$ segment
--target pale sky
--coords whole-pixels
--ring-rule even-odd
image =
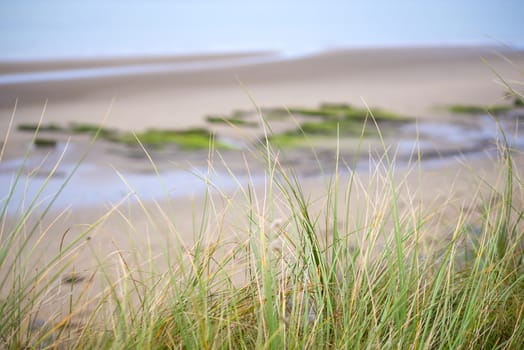
[[[234,0],[212,1],[136,1],[101,0],[81,1],[57,0],[44,1],[34,0],[0,0],[0,58],[29,58],[33,56],[80,56],[150,54],[271,49],[294,51],[359,46],[493,44],[497,42],[524,47],[524,0],[481,1],[410,1],[406,0],[344,1],[286,1],[272,0],[260,1]]]

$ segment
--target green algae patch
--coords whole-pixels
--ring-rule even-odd
[[[299,130],[297,130],[297,133],[304,133],[307,135],[314,135],[335,136],[339,135],[344,136],[357,136],[362,134],[364,129],[365,136],[370,136],[370,131],[366,131],[364,123],[360,121],[354,120],[323,120],[325,121],[313,122],[306,122],[301,125]]]
[[[207,122],[211,124],[219,124],[232,125],[242,127],[257,127],[258,123],[253,121],[249,121],[239,116],[235,115],[227,117],[227,116],[222,117],[220,116],[210,116],[206,117]]]
[[[270,142],[278,146],[299,147],[306,144],[305,139],[307,138],[309,143],[318,144],[325,142],[327,139],[339,137],[375,137],[379,135],[378,131],[372,120],[374,120],[383,126],[388,125],[387,130],[392,126],[400,125],[410,120],[408,117],[391,112],[376,108],[369,109],[359,108],[346,104],[338,104],[326,103],[315,109],[295,108],[288,109],[291,114],[307,117],[309,118],[300,124],[295,130],[270,136]]]
[[[20,123],[17,128],[19,131],[30,132],[37,132],[35,131],[44,132],[56,132],[65,131],[63,130],[65,129],[58,125],[53,123],[47,124],[27,123]]]
[[[259,125],[257,121],[249,120],[249,116],[252,115],[252,112],[241,110],[235,110],[229,115],[211,115],[206,117],[206,121],[211,124],[218,124],[231,125],[241,127],[256,127]]]
[[[358,108],[347,104],[325,103],[316,108],[309,109],[305,108],[289,108],[289,113],[305,116],[317,117],[324,119],[353,120],[362,120],[374,118],[375,120],[404,121],[409,119],[408,117],[395,113],[376,108],[367,109],[365,108]]]
[[[205,129],[195,128],[196,129],[180,130],[172,130],[150,129],[144,132],[135,134],[131,133],[126,133],[116,138],[112,139],[112,141],[123,143],[131,145],[137,144],[137,139],[142,144],[156,148],[161,148],[167,145],[172,144],[176,145],[185,150],[194,150],[207,149],[213,144],[215,148],[226,149],[232,148],[225,143],[214,141],[214,135]]]
[[[57,143],[57,141],[53,139],[43,138],[36,138],[34,141],[34,146],[38,148],[52,148],[56,147]]]
[[[286,131],[272,135],[270,141],[281,146],[296,147],[308,143],[322,144],[334,137],[372,137],[378,135],[373,119],[380,124],[388,123],[392,125],[410,120],[410,118],[391,112],[376,108],[369,109],[356,107],[345,103],[324,103],[315,108],[264,108],[256,111],[234,110],[228,115],[210,115],[206,117],[208,125],[225,125],[257,128],[261,126],[260,120],[255,119],[257,115],[262,114],[264,120],[276,120],[280,123],[286,123],[286,118],[296,117],[292,124],[284,125]],[[160,149],[168,145],[175,145],[184,150],[196,150],[207,149],[211,146],[220,149],[230,149],[236,147],[226,142],[216,138],[215,134],[204,128],[196,128],[184,130],[170,129],[158,129],[154,128],[135,133],[105,128],[101,124],[79,123],[72,123],[65,127],[54,124],[47,125],[29,124],[22,124],[18,126],[19,130],[30,131],[58,131],[71,134],[96,136],[101,139],[117,143],[137,146],[139,142],[148,147]]]
[[[448,106],[448,110],[453,113],[460,114],[469,114],[473,115],[484,114],[492,114],[494,115],[506,113],[512,110],[513,108],[512,106],[502,105],[483,106],[479,105],[463,105],[457,104]]]
[[[296,114],[304,116],[322,117],[325,118],[339,118],[341,115],[335,111],[325,109],[317,108],[290,108],[289,111],[292,114]]]
[[[378,132],[374,125],[365,125],[364,121],[352,120],[333,120],[329,119],[315,122],[306,122],[301,124],[297,129],[278,134],[271,135],[268,140],[273,144],[280,147],[296,147],[326,144],[326,141],[335,140],[339,137],[369,137],[378,136]]]
[[[54,123],[47,124],[27,123],[22,123],[17,126],[19,131],[30,132],[59,132],[71,134],[85,134],[94,135],[98,134],[100,137],[107,138],[117,133],[117,131],[113,129],[108,129],[96,124],[82,123],[71,123],[68,127],[64,127]]]
[[[62,127],[55,124],[44,125],[32,124],[19,124],[18,129],[22,131],[33,132],[50,131],[71,134],[98,136],[101,139],[117,143],[121,143],[129,145],[137,145],[139,140],[142,144],[155,148],[162,148],[167,145],[176,145],[185,150],[193,150],[208,149],[212,144],[215,148],[224,149],[230,149],[232,146],[224,142],[215,141],[215,135],[203,128],[196,128],[184,130],[154,129],[150,129],[140,133],[122,132],[115,129],[104,128],[100,125],[85,123],[72,123],[67,127]],[[35,141],[35,146],[40,147],[51,147],[52,143],[40,138]]]
[[[268,138],[269,143],[275,146],[280,147],[295,148],[309,145],[308,144],[308,140],[304,134],[298,134],[295,131],[289,132],[271,135]]]
[[[117,130],[105,128],[100,125],[85,123],[72,123],[68,129],[70,133],[77,134],[82,134],[97,135],[102,138],[109,139],[117,134]]]

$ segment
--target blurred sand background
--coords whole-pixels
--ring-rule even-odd
[[[173,71],[167,70],[146,74],[134,74],[41,82],[0,85],[0,128],[5,131],[17,98],[16,122],[20,123],[37,121],[47,100],[45,122],[101,122],[114,98],[114,102],[106,125],[123,129],[140,130],[150,127],[163,128],[180,128],[203,124],[205,116],[211,114],[227,114],[236,109],[253,109],[253,102],[262,107],[274,107],[293,106],[312,107],[324,102],[343,102],[361,105],[364,99],[369,106],[379,107],[418,118],[441,117],[444,113],[437,108],[454,103],[487,105],[501,102],[506,89],[498,80],[494,72],[510,79],[519,74],[514,65],[519,67],[524,60],[522,52],[493,48],[437,48],[417,48],[365,49],[328,52],[300,58],[280,60],[278,56],[266,63],[252,64],[238,64],[239,56],[224,56],[173,58],[155,58],[116,60],[22,63],[0,63],[0,73],[9,73],[80,68],[126,66],[194,61],[211,63],[203,70]],[[211,62],[219,60],[221,64],[231,59],[233,66],[214,68]],[[508,63],[502,54],[513,63]],[[261,57],[272,57],[267,53]]]

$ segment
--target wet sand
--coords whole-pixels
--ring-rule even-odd
[[[100,58],[96,57],[91,59],[85,58],[71,59],[27,61],[0,61],[0,74],[13,74],[17,73],[65,70],[102,67],[116,67],[124,65],[135,65],[176,63],[196,61],[206,61],[235,59],[247,57],[272,55],[277,54],[270,52],[241,52],[237,53],[200,55],[159,56],[131,57],[116,57]]]

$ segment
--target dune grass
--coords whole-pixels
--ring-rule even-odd
[[[147,245],[138,246],[127,255],[116,246],[111,254],[100,256],[92,247],[90,237],[112,216],[122,216],[132,237],[146,235],[134,223],[134,216],[126,214],[122,203],[111,208],[98,220],[80,228],[72,238],[67,232],[53,233],[62,214],[50,210],[53,201],[41,203],[38,196],[13,213],[9,211],[13,189],[24,182],[22,170],[15,176],[10,194],[1,204],[0,267],[0,347],[8,349],[34,348],[113,349],[324,349],[400,349],[519,349],[524,338],[523,208],[522,199],[524,188],[518,169],[514,167],[511,150],[502,142],[499,163],[503,186],[480,181],[478,216],[470,210],[458,210],[449,232],[435,247],[428,249],[424,232],[431,231],[435,214],[424,212],[414,199],[401,206],[400,197],[406,182],[395,174],[394,159],[381,158],[367,186],[355,172],[344,177],[338,168],[330,169],[322,202],[313,201],[294,171],[280,166],[281,151],[267,142],[250,150],[266,164],[263,192],[256,191],[253,183],[240,184],[235,196],[222,192],[211,182],[203,199],[202,212],[196,213],[192,245],[185,241],[171,218],[169,206],[147,206],[137,198],[139,207],[150,220],[151,234],[165,236],[164,264],[160,264]],[[75,255],[87,247],[98,263],[86,277],[81,277],[72,269]],[[55,256],[37,259],[51,237],[60,248]],[[142,142],[156,144],[157,132],[147,132],[136,137]],[[55,310],[52,318],[42,320],[38,314],[48,304]],[[238,220],[236,225],[228,226],[222,223],[228,210]],[[224,210],[216,209],[219,202],[227,203]],[[55,297],[65,291],[66,299]],[[65,187],[74,172],[63,182]],[[204,142],[197,132],[198,144]],[[109,256],[116,263],[108,265]]]

